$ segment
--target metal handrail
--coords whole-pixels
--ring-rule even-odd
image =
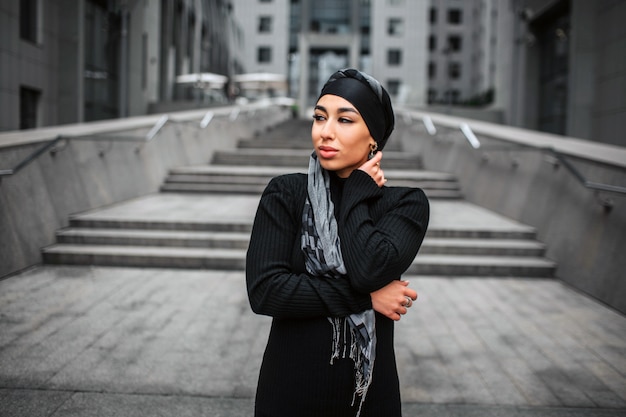
[[[523,144],[517,144],[515,147],[511,146],[483,146],[467,123],[463,122],[458,125],[458,127],[474,150],[481,149],[491,151],[529,150],[535,150],[551,154],[558,162],[564,166],[569,173],[573,175],[580,184],[591,190],[615,193],[621,195],[626,195],[626,187],[622,186],[601,183],[588,180],[568,159],[564,154],[551,147],[539,147]],[[429,134],[433,136],[437,134],[437,130],[430,116],[424,115],[421,120]],[[601,198],[597,196],[600,203],[608,210],[612,209],[613,204],[612,200]]]
[[[86,135],[58,135],[54,138],[46,142],[10,169],[0,169],[0,179],[5,176],[10,176],[15,174],[38,158],[49,150],[54,148],[56,144],[63,140],[100,140],[104,139],[110,141],[134,141],[141,142],[140,146],[136,148],[136,152],[140,151],[142,145],[154,139],[164,126],[168,123],[181,123],[181,122],[170,118],[168,115],[162,115],[156,122],[145,136],[115,136],[106,134]],[[215,117],[214,112],[208,111],[198,125],[203,129],[207,127]]]

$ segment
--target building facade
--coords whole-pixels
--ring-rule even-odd
[[[428,65],[428,104],[460,104],[487,104],[493,100],[493,96],[496,68],[496,58],[495,53],[497,42],[495,26],[497,21],[498,8],[503,2],[492,0],[431,0],[428,21],[430,26],[428,41],[429,56]]]
[[[622,146],[626,146],[626,137],[623,133],[626,127],[626,27],[623,23],[626,19],[626,0],[510,0],[499,24],[499,31],[511,37],[499,48],[498,55],[509,64],[507,70],[501,72],[500,85],[496,88],[502,93],[497,103],[508,110],[505,123],[537,130]]]
[[[324,81],[338,68],[357,67],[379,79],[398,105],[498,121],[505,124],[624,146],[626,65],[626,0],[158,0],[8,0],[0,2],[0,130],[11,130],[146,114],[152,111],[170,111],[162,105],[182,100],[192,103],[199,91],[194,86],[177,84],[177,76],[190,73],[214,73],[230,77],[247,72],[266,72],[287,76],[290,96],[297,98],[302,115],[312,105]],[[209,100],[218,100],[225,95],[214,91]]]
[[[0,114],[0,130],[13,130],[147,114],[152,103],[166,102],[190,94],[189,89],[176,85],[176,76],[192,72],[211,72],[227,75],[243,71],[238,53],[241,49],[242,32],[232,17],[232,4],[225,0],[9,0],[0,2],[0,13],[3,23],[0,28],[0,102],[3,110]]]
[[[301,111],[312,105],[323,84],[332,73],[340,68],[353,67],[363,70],[381,81],[396,102],[418,106],[425,104],[426,58],[427,0],[234,0],[234,14],[241,23],[245,34],[245,66],[250,71],[267,71],[286,75],[289,81],[290,94],[297,98]]]

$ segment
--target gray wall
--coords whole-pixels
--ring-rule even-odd
[[[242,108],[235,121],[229,116],[234,108],[211,109],[216,115],[206,129],[198,127],[207,110],[171,114],[169,121],[149,143],[118,139],[131,136],[142,140],[162,115],[126,119],[0,134],[0,170],[12,169],[43,144],[59,135],[81,137],[57,143],[57,152],[46,152],[13,175],[0,177],[0,278],[41,262],[40,248],[54,243],[56,230],[68,225],[68,215],[156,192],[171,167],[208,163],[216,149],[235,148],[238,139],[249,137],[254,133],[292,116],[288,108],[276,107],[256,109],[250,106]],[[119,140],[110,140],[100,135],[112,135]]]
[[[626,312],[626,255],[626,194],[597,193],[582,186],[562,165],[555,167],[552,155],[541,151],[539,147],[552,147],[564,153],[573,165],[590,181],[626,187],[626,148],[601,144],[476,121],[432,114],[432,118],[438,130],[435,136],[429,136],[422,122],[423,113],[410,112],[413,122],[398,116],[398,125],[393,136],[402,139],[406,152],[421,152],[425,169],[452,173],[458,176],[466,200],[537,228],[539,239],[547,244],[547,257],[558,262],[557,277],[566,283],[598,299],[622,312]],[[535,147],[530,150],[490,151],[486,149],[474,150],[457,127],[463,122],[467,122],[483,145],[509,146],[523,144]],[[607,212],[599,202],[599,198],[612,198],[613,208]]]

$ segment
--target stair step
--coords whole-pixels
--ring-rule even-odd
[[[457,238],[466,239],[470,238],[477,239],[501,239],[508,240],[512,239],[521,240],[532,240],[536,238],[536,232],[534,228],[530,227],[506,228],[489,228],[484,226],[478,227],[447,227],[431,225],[427,232],[427,238]]]
[[[185,167],[172,169],[159,191],[172,192],[219,193],[237,193],[260,194],[273,177],[290,173],[302,173],[307,172],[301,168],[289,167],[218,166],[207,166]],[[388,186],[406,186],[423,188],[429,198],[448,199],[457,199],[462,198],[458,184],[453,176],[437,172],[419,171],[385,170],[386,175],[389,180]]]
[[[252,228],[252,223],[240,223],[228,221],[197,221],[175,220],[128,219],[125,219],[91,216],[86,217],[78,215],[70,217],[69,223],[69,227],[76,228],[117,229],[165,230],[192,231],[227,232],[239,232],[250,233]]]
[[[229,249],[212,249],[190,248],[143,246],[78,245],[56,244],[42,249],[44,262],[54,264],[94,265],[109,266],[156,267],[187,268],[227,270],[243,270],[245,266],[245,250]]]
[[[256,194],[261,194],[264,190],[267,184],[266,182],[255,184],[223,183],[188,183],[166,182],[160,187],[160,191],[165,192],[199,193]],[[463,197],[458,190],[452,189],[434,189],[421,186],[423,184],[410,184],[413,186],[420,186],[430,199],[459,199]],[[395,186],[396,184],[390,180],[390,186]]]
[[[506,239],[484,239],[462,238],[426,238],[420,248],[419,255],[438,255],[442,254],[449,255],[490,255],[539,257],[543,256],[545,252],[545,245],[540,242],[532,240]]]
[[[207,232],[160,230],[142,230],[75,228],[67,228],[57,232],[57,242],[64,244],[114,245],[129,246],[129,245],[146,246],[189,247],[206,248],[248,249],[250,233],[228,232]]]
[[[250,237],[249,233],[234,232],[210,232],[163,230],[123,229],[67,228],[56,232],[57,242],[61,244],[115,245],[127,246],[132,245],[143,246],[214,248],[247,249]],[[420,254],[475,255],[535,256],[542,256],[545,250],[545,245],[535,241],[494,239],[458,239],[430,238],[425,240],[420,250]]]
[[[307,167],[312,150],[274,149],[259,149],[239,149],[231,151],[219,151],[214,154],[212,162],[214,164],[236,165],[273,166],[296,166]],[[409,155],[405,153],[389,151],[385,152],[384,167],[391,169],[419,169],[423,166],[419,155]]]
[[[409,268],[405,274],[449,276],[505,276],[528,277],[540,277],[549,278],[553,277],[556,267],[555,263],[544,258],[532,257],[521,257],[499,256],[434,255],[420,254]]]
[[[44,262],[54,264],[102,265],[117,266],[192,268],[203,268],[229,270],[241,270],[245,268],[245,250],[237,249],[218,249],[140,246],[81,245],[67,244],[56,244],[42,249]],[[419,255],[405,274],[460,276],[511,276],[534,277],[552,277],[555,269],[555,263],[542,258],[478,256]]]

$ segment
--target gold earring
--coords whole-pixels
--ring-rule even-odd
[[[378,148],[378,146],[376,142],[372,144],[370,144],[370,148],[369,159],[371,159],[374,155],[375,151],[376,152]]]

